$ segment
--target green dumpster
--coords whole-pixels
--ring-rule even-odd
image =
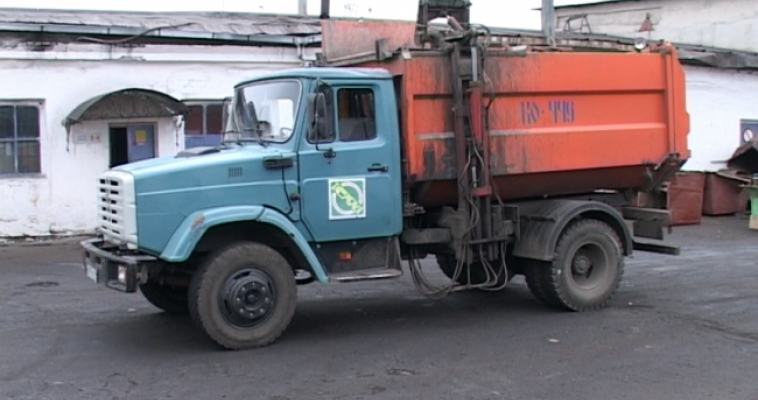
[[[750,185],[744,185],[743,187],[748,193],[750,197],[751,211],[750,219],[749,224],[749,228],[753,230],[758,230],[758,175],[753,175]]]

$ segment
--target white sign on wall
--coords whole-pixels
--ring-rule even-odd
[[[102,137],[101,133],[97,132],[78,132],[73,134],[73,140],[74,144],[80,145],[87,144],[98,144],[102,143]]]

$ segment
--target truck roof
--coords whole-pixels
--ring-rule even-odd
[[[299,78],[314,79],[318,78],[325,79],[392,79],[392,75],[387,70],[379,68],[345,67],[310,67],[308,68],[293,68],[270,72],[238,83],[236,87],[256,82],[275,79],[292,78]]]

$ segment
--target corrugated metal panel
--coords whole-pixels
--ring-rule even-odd
[[[136,12],[78,11],[0,9],[0,23],[52,24],[56,25],[116,27],[148,29],[188,24],[189,25],[173,28],[179,31],[224,34],[251,35],[311,35],[320,34],[321,28],[318,19],[305,17],[243,13],[158,13]]]

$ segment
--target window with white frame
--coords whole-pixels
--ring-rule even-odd
[[[224,126],[226,119],[226,112],[223,100],[211,100],[207,101],[185,101],[189,112],[185,119],[185,135],[190,136],[219,135],[223,133]]]
[[[35,174],[41,172],[40,146],[40,117],[41,113],[39,103],[27,102],[9,102],[0,100],[0,175],[17,174]]]

